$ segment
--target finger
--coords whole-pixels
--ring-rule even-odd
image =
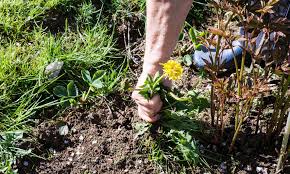
[[[162,101],[158,101],[160,102],[156,102],[156,104],[151,107],[147,107],[149,106],[146,104],[141,103],[137,102],[136,102],[139,107],[142,107],[143,110],[148,113],[156,113],[160,112],[161,109],[163,104]]]
[[[151,109],[156,108],[157,105],[159,108],[159,104],[162,103],[161,99],[159,95],[154,95],[152,99],[148,100],[144,98],[144,97],[140,95],[141,96],[137,96],[135,99],[137,104],[141,105],[147,108],[151,108]]]
[[[138,114],[140,118],[147,122],[153,123],[159,120],[160,119],[160,115],[159,114],[153,115],[148,115],[148,113],[141,108],[143,107],[138,107]]]

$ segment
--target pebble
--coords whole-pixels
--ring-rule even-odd
[[[222,162],[220,166],[221,172],[224,173],[226,172],[227,168],[226,162]]]
[[[81,135],[79,138],[80,141],[83,141],[84,139],[85,138]]]
[[[92,143],[92,145],[97,144],[97,140],[93,140]]]
[[[108,164],[112,164],[113,163],[113,159],[110,158],[106,160]]]
[[[82,169],[86,169],[87,167],[87,165],[85,165],[81,166]]]
[[[23,165],[27,167],[29,164],[29,162],[28,161],[24,161],[23,164]]]
[[[73,161],[73,158],[72,157],[68,157],[68,161]]]
[[[245,169],[246,171],[251,172],[252,170],[252,169],[251,165],[247,165]]]
[[[75,133],[78,131],[74,128],[71,128],[71,130],[74,134]]]
[[[93,113],[90,113],[90,115],[89,113],[87,117],[90,119],[94,119]]]
[[[69,129],[67,125],[66,125],[59,127],[59,131],[58,129],[60,135],[64,136],[68,134],[69,133]]]
[[[64,140],[64,144],[69,144],[69,141],[68,140]]]
[[[82,155],[83,153],[78,150],[77,152],[76,150],[76,155]]]
[[[256,167],[256,172],[260,174],[268,174],[267,169],[259,166]]]
[[[53,78],[58,77],[59,74],[62,68],[64,63],[60,61],[56,61],[51,63],[45,68],[45,74],[47,74],[50,79]]]

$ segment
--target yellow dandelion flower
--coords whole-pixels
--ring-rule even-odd
[[[176,61],[172,60],[169,60],[169,61],[163,64],[162,63],[164,73],[166,77],[167,76],[170,80],[177,80],[181,78],[183,72],[183,68],[182,68],[181,64]]]

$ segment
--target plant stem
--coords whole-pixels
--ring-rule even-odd
[[[191,98],[187,97],[179,97],[172,92],[169,92],[169,95],[176,100],[181,102],[186,101],[190,101]]]
[[[268,135],[268,137],[273,135],[273,133],[278,132],[279,132],[279,129],[281,129],[285,113],[289,106],[289,98],[287,99],[285,98],[286,92],[287,94],[288,87],[290,83],[290,76],[288,76],[286,83],[285,80],[285,75],[282,75],[282,79],[279,87],[278,94],[276,98],[276,101],[274,105],[274,109],[270,124]],[[284,103],[284,108],[282,107],[283,105]]]
[[[224,131],[224,124],[223,120],[224,122],[223,118],[225,105],[225,101],[224,96],[222,100],[221,113],[221,117],[220,115],[221,119],[221,137],[223,137]]]
[[[84,101],[86,101],[91,90],[91,88],[90,86],[85,96]]]
[[[264,94],[261,95],[261,100],[259,105],[257,118],[256,123],[255,134],[257,134],[259,129],[259,125],[260,119],[262,112],[262,107],[264,103],[263,100]]]
[[[254,97],[251,97],[245,104],[246,109],[244,114],[242,116],[239,122],[236,130],[235,131],[230,147],[229,152],[232,152],[234,145],[240,129],[243,122],[248,116],[248,114],[252,105],[252,104]]]
[[[287,156],[286,149],[287,151],[288,142],[290,131],[290,111],[288,114],[287,124],[286,122],[285,132],[283,138],[280,154],[277,165],[276,172],[277,173],[278,173],[282,170],[285,159],[286,154]]]
[[[213,83],[214,83],[212,80],[211,93],[211,125],[214,126],[214,121],[215,113],[215,109],[214,98],[215,100],[214,92],[214,88]]]

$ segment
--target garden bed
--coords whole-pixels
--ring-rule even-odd
[[[281,132],[270,138],[266,128],[271,120],[281,78],[275,74],[269,78],[269,84],[276,88],[260,96],[255,96],[256,100],[246,116],[231,152],[229,150],[235,129],[235,107],[238,106],[236,98],[229,95],[232,100],[224,102],[223,122],[216,118],[217,123],[213,127],[209,104],[213,100],[217,114],[222,102],[215,98],[211,98],[212,78],[211,74],[196,70],[192,64],[191,56],[197,40],[193,41],[191,34],[198,33],[193,25],[202,31],[206,29],[207,17],[211,11],[203,4],[195,4],[187,20],[187,24],[180,36],[180,40],[173,55],[184,67],[184,77],[174,85],[174,91],[179,96],[190,97],[185,101],[173,101],[171,97],[165,102],[161,120],[154,124],[145,123],[137,115],[136,105],[131,98],[131,92],[141,71],[144,46],[145,0],[113,0],[109,2],[81,0],[75,1],[54,0],[41,2],[41,8],[32,0],[27,7],[22,5],[22,0],[16,0],[18,6],[9,5],[9,1],[5,1],[2,9],[9,9],[0,13],[6,20],[4,25],[0,27],[0,36],[5,39],[1,42],[0,72],[0,172],[37,173],[145,173],[250,173],[273,174],[275,171],[282,140]],[[47,67],[56,62],[63,65],[54,79],[45,73]],[[255,76],[245,73],[245,89]],[[284,173],[290,173],[290,162],[286,159]],[[227,72],[224,77],[230,79],[236,77]],[[18,21],[14,23],[10,22],[15,15]],[[219,92],[216,87],[214,96],[218,97]],[[222,81],[224,76],[213,77]],[[92,79],[94,73],[101,78]],[[225,125],[222,134],[221,122]],[[93,80],[99,83],[93,87]],[[282,119],[281,128],[286,121]],[[29,11],[32,16],[26,18]],[[289,91],[289,85],[284,88]],[[229,92],[235,93],[235,88]],[[13,13],[8,13],[11,9]]]

